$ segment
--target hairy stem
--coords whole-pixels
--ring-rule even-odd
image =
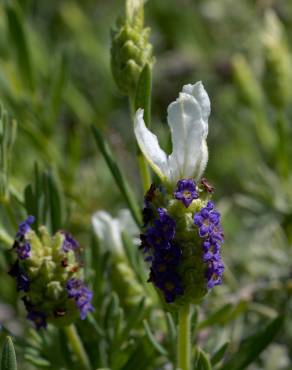
[[[180,308],[179,315],[178,329],[177,348],[177,368],[180,370],[191,370],[191,337],[190,333],[191,325],[191,306],[192,305],[188,304]]]

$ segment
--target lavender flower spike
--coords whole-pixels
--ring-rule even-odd
[[[8,273],[15,279],[17,291],[21,292],[21,297],[27,311],[27,319],[33,322],[36,329],[46,328],[49,323],[61,327],[71,325],[79,316],[83,321],[89,312],[93,311],[92,301],[93,293],[88,289],[83,281],[83,263],[81,259],[81,249],[78,242],[73,238],[71,234],[65,231],[60,231],[51,236],[45,226],[40,226],[37,232],[29,228],[35,217],[30,216],[25,221],[20,224],[12,250],[15,254],[16,260]]]
[[[209,189],[200,180],[197,184],[194,179],[179,179],[175,188],[168,187],[151,187],[151,197],[146,195],[145,207],[151,216],[144,225],[141,237],[141,244],[140,248],[143,252],[145,261],[149,264],[150,270],[149,282],[153,283],[167,307],[172,310],[177,309],[188,302],[199,303],[208,291],[216,285],[221,284],[224,267],[220,253],[221,246],[224,241],[223,231],[220,221],[221,217],[210,197]],[[178,201],[183,203],[184,207],[179,206]]]

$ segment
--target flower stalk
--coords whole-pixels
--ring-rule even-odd
[[[190,336],[191,328],[191,304],[187,304],[181,307],[179,311],[178,333],[177,342],[177,368],[180,370],[191,370],[191,334]]]

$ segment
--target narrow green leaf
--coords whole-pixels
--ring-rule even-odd
[[[127,320],[126,325],[123,331],[123,337],[126,338],[127,338],[131,330],[139,323],[143,316],[145,312],[145,302],[146,300],[144,296],[134,309],[133,307],[133,309],[127,317]]]
[[[171,313],[167,312],[166,315],[166,320],[168,331],[169,338],[171,342],[175,342],[177,337],[177,331],[176,326],[175,324],[172,316]]]
[[[200,329],[220,323],[224,322],[227,316],[228,317],[230,315],[233,309],[233,305],[229,303],[227,303],[214,312],[205,319],[198,324],[198,328]]]
[[[209,358],[209,357],[204,351],[200,349],[199,352],[199,356],[197,365],[197,369],[200,370],[211,370],[211,364]]]
[[[7,337],[4,343],[2,351],[1,366],[1,370],[17,370],[17,367],[16,356],[13,343],[11,338],[9,337]]]
[[[35,215],[36,218],[38,219],[37,211],[35,207],[35,202],[32,185],[30,184],[26,186],[24,191],[25,207],[28,214]]]
[[[144,322],[143,323],[144,327],[147,337],[149,340],[149,341],[153,346],[161,355],[165,355],[166,356],[168,354],[166,350],[163,346],[159,344],[151,331],[151,330],[148,323],[146,319],[142,321]]]
[[[129,261],[130,265],[134,272],[136,276],[138,281],[144,286],[148,287],[149,285],[150,284],[145,284],[148,278],[145,272],[144,265],[141,264],[141,257],[139,254],[138,248],[134,245],[133,241],[126,232],[122,232],[122,240],[124,249],[127,257]]]
[[[152,81],[152,71],[151,66],[147,63],[140,74],[138,84],[137,84],[135,100],[132,103],[134,110],[133,114],[138,108],[142,108],[144,111],[144,120],[147,127],[150,127],[151,119],[151,103]],[[139,165],[140,170],[140,174],[144,192],[148,190],[152,182],[150,169],[144,156],[140,150],[137,145],[137,157]]]
[[[55,178],[51,172],[49,172],[46,177],[47,181],[48,196],[50,215],[51,224],[52,232],[54,233],[61,228],[62,228],[62,205],[61,192],[58,186],[57,182]]]
[[[30,55],[28,46],[27,39],[23,25],[24,21],[21,17],[20,13],[16,7],[11,5],[12,4],[7,3],[5,9],[8,23],[8,27],[11,39],[16,50],[18,64],[21,75],[23,81],[30,90],[34,89],[33,73],[32,71]]]
[[[144,109],[144,116],[145,124],[149,127],[150,127],[151,121],[151,103],[152,81],[152,70],[149,64],[147,63],[144,67],[140,75],[137,87],[135,101],[135,109],[136,111],[139,107],[140,108]]]
[[[244,369],[256,359],[259,355],[273,340],[283,325],[284,317],[280,316],[273,320],[262,330],[244,340],[237,351],[230,357],[229,361],[224,364],[221,370],[240,370]]]
[[[49,116],[50,121],[51,126],[56,119],[59,111],[62,99],[62,95],[66,84],[68,72],[68,60],[67,55],[64,51],[60,57],[58,61],[57,68],[55,62],[54,65],[55,72],[53,75],[50,97],[49,112]]]
[[[25,360],[36,366],[38,367],[36,368],[51,368],[52,364],[48,361],[42,358],[33,356],[28,354],[25,354],[24,356]]]
[[[12,245],[14,241],[14,239],[2,228],[0,228],[0,242],[1,242],[6,245],[6,246],[10,248]]]
[[[229,342],[227,342],[220,346],[215,352],[212,356],[211,359],[211,363],[213,366],[220,362],[223,358],[228,346],[229,346]]]
[[[88,315],[87,313],[87,319],[90,324],[91,324],[94,329],[94,330],[98,336],[103,336],[104,334],[103,330],[100,327],[96,321],[94,317],[90,312]]]
[[[113,321],[117,316],[119,312],[119,298],[118,296],[114,291],[111,295],[109,300],[107,304],[106,311],[104,316],[104,320],[105,328],[108,329],[113,327]],[[113,335],[114,335],[114,333],[110,333]]]
[[[140,228],[141,224],[141,216],[140,209],[136,200],[133,192],[130,188],[127,182],[123,176],[117,164],[117,162],[113,155],[105,138],[97,127],[92,126],[94,137],[99,148],[115,180],[117,185],[127,204],[135,221]]]

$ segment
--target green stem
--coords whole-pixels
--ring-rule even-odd
[[[139,166],[140,175],[144,193],[150,188],[152,182],[151,179],[151,173],[147,162],[145,158],[139,148],[137,147],[138,164]],[[129,101],[131,114],[132,120],[134,120],[135,112],[135,99],[131,97],[130,96]]]
[[[190,333],[191,325],[191,304],[187,304],[181,308],[180,307],[179,316],[178,328],[177,349],[177,368],[180,370],[191,370],[191,337]]]
[[[139,149],[138,154],[138,161],[141,179],[142,184],[144,193],[146,193],[149,189],[151,185],[151,175],[149,167],[143,155]]]
[[[80,338],[77,332],[76,328],[74,324],[71,324],[71,325],[64,328],[65,333],[71,346],[73,352],[77,357],[79,362],[82,369],[87,370],[91,370],[91,368],[89,360],[82,343]]]

